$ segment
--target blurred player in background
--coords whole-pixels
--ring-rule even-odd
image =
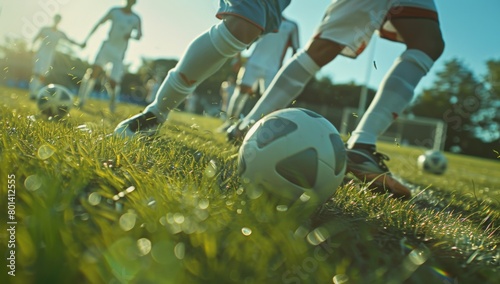
[[[228,118],[227,116],[229,103],[236,87],[236,81],[235,76],[231,75],[229,75],[227,79],[221,83],[220,91],[221,99],[221,117],[223,120],[227,120]]]
[[[269,86],[272,80],[282,65],[284,59],[288,48],[292,48],[292,55],[296,53],[299,47],[299,36],[298,27],[296,23],[290,20],[283,18],[278,32],[267,34],[259,39],[255,44],[254,48],[244,67],[241,67],[237,79],[237,85],[227,107],[226,122],[217,129],[224,132],[233,123],[238,120],[248,98],[255,93],[257,89],[262,92]]]
[[[29,96],[32,100],[36,99],[39,89],[45,84],[46,78],[51,69],[57,46],[60,40],[64,40],[71,43],[82,47],[82,45],[68,38],[65,33],[59,30],[58,26],[62,18],[61,15],[58,14],[53,17],[54,23],[51,27],[43,27],[35,37],[34,37],[32,45],[34,46],[40,40],[40,44],[35,56],[32,78],[31,77],[29,88]]]
[[[111,27],[108,35],[108,39],[103,42],[92,67],[88,69],[81,83],[79,91],[79,106],[83,107],[89,95],[95,87],[96,81],[103,72],[108,63],[112,64],[112,68],[106,86],[110,99],[110,111],[115,112],[117,98],[120,93],[120,85],[124,70],[123,60],[128,46],[129,39],[134,39],[139,40],[142,36],[141,19],[136,13],[132,11],[132,7],[136,2],[136,0],[127,0],[125,7],[115,7],[109,10],[107,14],[95,25],[85,40],[85,44],[98,27],[108,21],[111,21]]]
[[[260,1],[238,0],[220,0],[219,9],[216,15],[221,21],[192,41],[176,66],[168,74],[156,95],[155,101],[146,107],[143,112],[121,122],[115,129],[115,133],[120,136],[149,135],[155,134],[159,128],[168,118],[170,111],[178,107],[186,98],[189,94],[193,93],[197,86],[223,66],[229,58],[233,58],[239,53],[247,48],[260,36],[264,34],[277,31],[281,23],[283,10],[288,6],[291,0],[274,0]]]
[[[376,186],[388,189],[394,196],[408,198],[412,195],[409,189],[393,178],[388,168],[384,162],[388,157],[376,151],[376,143],[378,136],[384,132],[412,101],[416,86],[429,71],[435,62],[442,54],[444,45],[435,4],[433,0],[401,0],[397,1],[377,0],[360,0],[356,1],[338,0],[330,4],[321,22],[305,51],[300,53],[280,70],[276,78],[249,114],[237,125],[227,130],[230,139],[241,138],[251,124],[272,111],[286,107],[299,95],[307,83],[320,69],[339,55],[355,58],[364,50],[376,30],[384,38],[404,43],[407,48],[395,61],[383,80],[371,104],[348,141],[348,160],[347,171],[352,173],[361,180],[373,181]]]

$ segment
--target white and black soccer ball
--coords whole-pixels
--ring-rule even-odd
[[[343,180],[346,168],[346,152],[344,144],[337,129],[326,119],[313,111],[299,108],[289,108],[276,111],[264,117],[252,126],[246,135],[239,150],[238,161],[238,168],[242,183],[244,187],[259,191],[267,191],[281,200],[289,201],[287,205],[292,205],[299,201],[308,201],[311,205],[316,206],[326,201],[336,190]]]
[[[443,174],[446,170],[448,166],[448,162],[444,154],[440,151],[429,150],[423,154],[418,157],[417,163],[419,170],[430,173],[439,175]]]
[[[55,84],[50,84],[40,89],[40,90],[37,96],[37,105],[41,113],[49,117],[61,118],[67,115],[72,107],[74,102],[72,93],[65,87],[61,85]]]

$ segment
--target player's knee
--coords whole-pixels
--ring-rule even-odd
[[[232,34],[223,22],[220,23],[215,25],[210,29],[209,34],[212,43],[217,50],[220,54],[226,57],[233,57],[246,48],[248,45],[241,41]]]
[[[431,57],[425,52],[421,50],[417,49],[408,49],[401,54],[400,59],[404,61],[408,61],[413,63],[419,67],[425,72],[423,73],[428,73],[432,67],[434,63],[434,59]]]
[[[250,44],[256,40],[262,33],[262,29],[254,24],[239,17],[230,15],[226,15],[224,18],[224,25],[231,34],[241,42],[246,44]]]
[[[335,42],[330,40],[318,38],[314,38],[309,45],[306,50],[307,53],[316,64],[322,67],[332,61],[341,51],[345,47]]]
[[[426,39],[421,39],[416,41],[412,44],[407,44],[408,49],[416,49],[421,51],[428,55],[433,61],[436,61],[442,54],[444,50],[445,44],[443,39],[440,33],[439,33],[434,36],[425,38]]]
[[[432,50],[429,55],[435,61],[441,56],[444,51],[445,45],[445,43],[442,37],[438,37],[440,38],[435,39],[433,43],[431,48]]]

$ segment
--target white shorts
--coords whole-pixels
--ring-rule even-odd
[[[118,83],[120,82],[124,72],[124,68],[123,61],[126,48],[121,47],[117,47],[113,45],[106,41],[102,45],[98,53],[94,62],[94,65],[100,66],[104,70],[106,70],[107,65],[111,63],[112,67],[108,75],[110,79]]]
[[[40,50],[35,56],[34,60],[33,73],[37,75],[46,76],[51,69],[55,52],[51,50]]]
[[[315,32],[316,38],[327,39],[345,45],[342,55],[354,58],[361,54],[368,44],[374,32],[378,31],[381,37],[391,40],[401,42],[405,42],[397,32],[391,22],[391,19],[398,18],[426,18],[438,21],[438,16],[434,0],[338,0],[332,2],[328,7],[324,17],[321,23]]]
[[[248,61],[245,67],[241,68],[238,74],[237,83],[239,85],[244,85],[252,87],[255,92],[258,86],[261,92],[265,90],[270,84],[274,77],[279,70],[275,68],[265,68],[261,65],[253,64]]]

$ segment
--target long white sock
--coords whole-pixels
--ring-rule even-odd
[[[402,53],[400,57],[396,59],[392,67],[386,75],[370,106],[362,118],[352,135],[348,141],[348,147],[351,148],[357,143],[375,145],[379,135],[383,133],[404,110],[413,98],[415,88],[422,78],[428,73],[434,62],[428,55],[419,50],[409,49]]]
[[[42,81],[40,80],[38,76],[33,76],[30,82],[29,86],[30,98],[36,98],[40,89],[42,85]]]
[[[262,96],[247,116],[243,120],[239,127],[242,129],[246,128],[248,125],[275,110],[287,107],[295,98],[299,96],[301,92],[310,79],[320,70],[320,66],[318,66],[304,50],[295,56],[293,60],[289,61],[288,64],[282,67]]]
[[[83,78],[80,86],[78,95],[80,103],[81,104],[83,104],[86,100],[91,92],[92,92],[94,88],[96,83],[96,79],[91,77],[91,72],[87,71]]]
[[[239,114],[240,114],[243,107],[244,106],[240,106],[245,103],[247,99],[248,95],[247,93],[242,93],[240,89],[241,88],[236,88],[229,102],[227,111],[227,115],[228,119],[238,119]]]
[[[247,44],[240,41],[230,33],[222,21],[197,38],[191,43],[180,61],[174,69],[169,72],[156,95],[155,101],[145,108],[144,113],[149,111],[155,114],[160,121],[166,121],[169,111],[179,106],[185,100],[186,96],[193,92],[199,84],[214,73],[225,63],[227,59],[233,57],[247,47]]]

